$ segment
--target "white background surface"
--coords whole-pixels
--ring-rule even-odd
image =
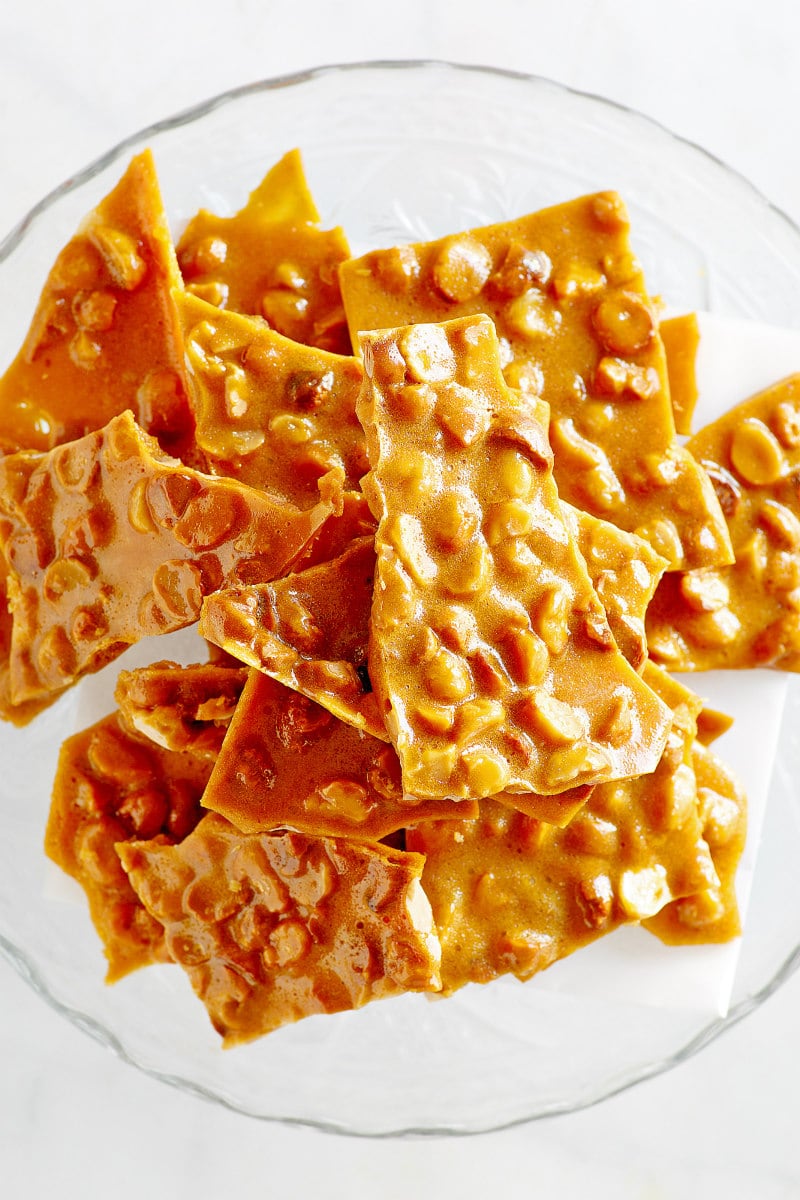
[[[115,0],[0,0],[0,238],[47,191],[126,134],[228,87],[329,62],[387,58],[438,57],[534,72],[630,104],[705,147],[751,178],[774,202],[800,222],[800,73],[797,66],[800,13],[796,0],[472,0],[408,0],[404,3],[246,0]],[[474,1196],[665,1200],[780,1200],[800,1196],[800,978],[796,978],[757,1013],[684,1066],[587,1112],[471,1139],[370,1142],[257,1123],[177,1093],[122,1064],[52,1013],[0,960],[0,1196],[14,1200],[59,1194],[67,1198],[194,1198],[239,1195],[332,1198],[434,1196],[467,1200]]]

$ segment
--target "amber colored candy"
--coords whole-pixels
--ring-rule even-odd
[[[800,492],[797,485],[800,468],[800,374],[781,381],[734,408],[695,435],[687,445],[716,487],[728,525],[736,559],[734,565],[664,576],[646,617],[650,655],[673,670],[698,670],[771,666],[790,671],[800,671]]]
[[[420,244],[372,252],[346,263],[339,274],[354,345],[359,331],[438,321],[481,312],[493,318],[499,334],[504,375],[509,385],[550,404],[555,477],[562,499],[644,537],[677,570],[733,561],[725,524],[705,475],[676,439],[664,355],[658,324],[638,263],[630,250],[628,214],[618,194],[611,192],[583,197],[518,219]]]
[[[186,359],[196,439],[213,474],[228,475],[280,496],[302,508],[318,502],[318,480],[330,470],[342,470],[346,489],[356,490],[367,467],[363,433],[354,411],[363,372],[358,360],[295,343],[252,317],[221,311],[187,293],[176,297],[185,333]]]
[[[734,720],[731,716],[720,711],[705,706],[697,718],[697,741],[707,748],[732,727]]]
[[[323,503],[306,513],[237,482],[205,476],[161,454],[157,444],[137,427],[129,412],[114,418],[104,429],[42,455],[23,452],[0,460],[0,530],[10,570],[9,585],[13,623],[10,669],[14,703],[57,693],[86,673],[100,668],[141,637],[182,628],[197,620],[204,595],[225,584],[283,574],[331,510]]]
[[[566,829],[544,824],[486,799],[480,801],[480,818],[454,826],[441,822],[422,823],[407,833],[408,847],[426,855],[423,884],[431,902],[441,942],[443,991],[451,992],[471,981],[483,983],[509,972],[524,979],[623,924],[646,920],[675,898],[696,894],[719,882],[703,834],[691,755],[699,701],[690,691],[649,665],[645,677],[673,710],[673,723],[661,761],[650,776],[599,785]]]
[[[542,411],[507,387],[500,370],[496,332],[489,318],[477,316],[437,325],[419,325],[362,336],[366,377],[357,412],[365,428],[371,470],[362,485],[378,522],[368,673],[402,764],[404,789],[420,796],[480,797],[501,792],[557,794],[574,787],[653,770],[659,759],[669,725],[669,712],[620,654],[560,506]]]
[[[4,554],[0,548],[0,719],[9,721],[18,726],[23,726],[30,722],[47,705],[48,701],[34,700],[19,704],[12,703],[11,690],[10,658],[13,624],[13,619],[8,605],[7,584],[7,566]]]
[[[253,669],[243,692],[203,798],[203,806],[222,815],[246,834],[286,827],[317,836],[341,836],[376,842],[418,820],[477,816],[477,803],[458,803],[448,800],[418,800],[402,791],[399,761],[392,747],[340,721],[325,708]]]
[[[681,435],[691,435],[694,411],[698,398],[698,390],[696,376],[696,359],[700,338],[699,324],[696,314],[690,313],[660,321],[659,330],[665,349],[670,394],[676,430]]]
[[[181,282],[150,151],[137,155],[118,184],[85,219],[77,233],[60,253],[49,274],[23,347],[0,382],[0,438],[19,448],[46,450],[104,426],[114,416],[130,408],[143,428],[158,438],[166,450],[180,455],[191,441],[192,421],[186,397],[182,338],[171,290]]]
[[[738,782],[723,762],[701,743],[695,743],[692,750],[692,763],[696,778],[699,813],[703,832],[719,881],[671,902],[643,925],[669,945],[723,943],[742,933],[735,886],[736,872],[745,845],[747,818],[746,798]]]
[[[308,189],[299,152],[292,149],[268,173],[241,210],[230,217],[219,217],[203,209],[189,222],[177,245],[178,260],[188,291],[219,307],[264,317],[272,328],[293,340],[341,354],[351,353],[337,274],[338,265],[350,254],[342,229],[321,230],[319,214]]]
[[[268,583],[220,590],[205,599],[199,624],[202,635],[235,657],[315,701],[347,723],[387,742],[386,726],[371,687],[367,667],[368,635],[375,564],[373,538],[360,537],[338,558]]]
[[[150,962],[169,961],[160,924],[144,910],[129,883],[115,851],[114,845],[132,838],[149,839],[158,835],[169,841],[179,841],[193,829],[202,814],[199,802],[212,766],[204,756],[167,751],[126,730],[117,712],[63,742],[59,758],[45,840],[46,854],[82,886],[88,898],[91,917],[105,948],[109,983]]]
[[[185,970],[227,1047],[244,1042],[309,1015],[358,1008],[371,1000],[410,991],[439,990],[439,945],[432,927],[430,907],[419,883],[423,858],[380,845],[308,837],[297,833],[243,835],[217,814],[209,814],[178,847],[153,841],[122,844],[118,850],[124,867],[146,910],[164,926],[167,949]]]
[[[241,667],[211,663],[182,666],[172,661],[161,661],[145,667],[119,673],[115,695],[122,719],[129,728],[166,749],[177,751],[191,749],[193,754],[216,760],[246,681],[248,671]]]
[[[637,672],[641,672],[647,659],[646,612],[658,584],[668,564],[652,548],[648,542],[592,515],[564,504],[563,509],[568,524],[582,556],[592,583],[605,610],[610,629],[621,652]]]
[[[323,485],[321,498],[329,500],[334,510],[311,539],[294,564],[293,571],[300,571],[338,558],[346,552],[353,543],[364,537],[374,538],[375,522],[366,499],[361,492],[339,492],[338,480],[334,480],[334,492],[329,498]]]

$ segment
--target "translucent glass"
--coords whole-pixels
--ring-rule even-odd
[[[82,217],[115,182],[130,154],[148,144],[155,150],[165,199],[175,230],[201,205],[222,213],[235,210],[274,159],[299,145],[325,224],[342,223],[355,251],[503,219],[592,189],[614,187],[625,195],[651,289],[675,305],[800,326],[800,233],[749,184],[708,155],[634,112],[535,78],[438,63],[381,63],[328,68],[227,93],[129,139],[41,202],[0,247],[0,363],[10,360],[23,336],[47,268]],[[110,989],[103,985],[103,958],[86,913],[66,896],[42,854],[42,837],[59,742],[83,720],[88,704],[112,707],[113,669],[76,689],[24,731],[0,728],[0,949],[46,1000],[124,1058],[161,1079],[256,1116],[372,1135],[413,1131],[462,1133],[493,1128],[587,1105],[681,1061],[761,1002],[798,964],[800,907],[784,900],[794,894],[800,842],[797,801],[800,692],[792,686],[730,1016],[714,1021],[699,1014],[565,995],[509,979],[435,1003],[415,995],[336,1017],[312,1018],[244,1048],[223,1053],[181,970],[167,967],[144,970]],[[172,652],[152,645],[136,652],[140,662]]]

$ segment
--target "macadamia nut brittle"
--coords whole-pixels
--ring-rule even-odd
[[[341,470],[346,489],[355,490],[368,467],[362,430],[355,414],[355,403],[363,374],[358,360],[298,344],[252,318],[218,310],[191,295],[177,293],[176,299],[185,331],[187,368],[197,443],[214,474],[231,476],[256,487],[262,487],[304,509],[318,503],[318,480],[330,470]]]
[[[297,833],[243,835],[221,817],[210,813],[178,847],[151,841],[123,844],[119,849],[121,861],[149,914],[164,925],[166,944],[173,958],[183,966],[227,1046],[248,1040],[308,1015],[358,1008],[370,1000],[410,991],[439,990],[439,951],[428,902],[419,884],[423,858],[383,846],[336,839],[310,838]]]
[[[283,573],[331,512],[325,503],[303,512],[235,481],[204,476],[161,454],[156,443],[138,428],[129,412],[113,419],[104,429],[43,455],[23,452],[0,460],[0,532],[10,570],[9,585],[13,622],[10,669],[13,701],[22,701],[58,692],[87,672],[99,669],[140,637],[183,628],[198,619],[203,596],[223,584],[244,579],[273,577]]]
[[[241,210],[230,217],[218,217],[203,209],[190,221],[178,243],[177,254],[187,291],[219,307],[263,317],[274,329],[293,340],[341,354],[351,353],[337,274],[338,265],[349,256],[349,248],[342,229],[323,231],[319,226],[320,218],[306,182],[299,150],[291,150],[267,174]]]
[[[727,520],[736,560],[733,565],[664,576],[648,613],[647,625],[650,654],[674,671],[773,666],[792,671],[800,670],[800,385],[800,374],[783,380],[736,407],[695,435],[687,446],[704,467],[716,489]]]
[[[47,450],[104,426],[112,417],[130,408],[141,426],[157,437],[168,452],[182,454],[191,444],[192,422],[186,395],[182,336],[171,292],[181,281],[150,151],[146,151],[134,158],[117,186],[84,221],[80,229],[60,253],[49,274],[24,345],[0,382],[0,440],[16,448]]]
[[[210,663],[181,666],[175,662],[163,661],[149,666],[119,673],[115,695],[122,719],[128,727],[166,749],[181,751],[188,749],[215,762],[246,681],[247,668]]]
[[[507,387],[500,371],[495,330],[489,318],[479,316],[437,325],[419,325],[362,336],[366,377],[358,411],[366,432],[371,471],[362,484],[379,524],[369,655],[370,677],[403,768],[403,788],[419,796],[480,797],[508,791],[554,795],[573,787],[651,771],[659,760],[669,726],[669,712],[620,655],[561,508],[552,474],[552,456],[540,410]]]
[[[630,249],[628,216],[620,197],[611,192],[584,197],[503,224],[488,226],[428,243],[374,251],[346,263],[341,270],[342,290],[354,345],[358,332],[447,319],[482,312],[492,317],[497,327],[503,371],[509,385],[549,403],[556,478],[562,499],[644,537],[676,570],[732,561],[725,523],[707,479],[692,457],[676,441],[663,348],[640,268]]]
[[[130,838],[180,840],[192,830],[201,816],[200,799],[212,768],[207,756],[192,754],[190,744],[183,753],[166,750],[127,729],[117,712],[64,742],[59,759],[45,841],[47,855],[81,884],[88,898],[91,917],[105,948],[110,982],[149,962],[170,960],[164,946],[163,929],[141,906],[122,869],[114,845]]]
[[[673,710],[673,723],[664,753],[655,771],[648,776],[597,786],[578,815],[563,830],[537,821],[484,798],[478,820],[458,824],[422,823],[408,832],[407,845],[426,856],[423,884],[431,902],[442,945],[442,988],[449,993],[471,981],[484,982],[509,972],[525,979],[620,925],[649,918],[675,897],[689,895],[719,884],[703,831],[691,758],[699,701],[688,690],[650,666],[645,676]]]
[[[418,800],[402,791],[399,760],[391,746],[342,722],[312,700],[253,669],[244,690],[203,799],[203,806],[224,816],[246,834],[285,827],[320,836],[340,836],[376,841],[420,819],[457,818],[477,815],[477,802],[456,802],[448,799]]]

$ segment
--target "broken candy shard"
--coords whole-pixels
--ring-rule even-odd
[[[202,475],[161,454],[156,443],[138,428],[129,412],[114,418],[104,429],[43,455],[23,452],[0,460],[0,531],[9,568],[9,591],[13,621],[10,666],[12,700],[16,703],[57,693],[86,673],[100,668],[142,637],[182,628],[197,620],[204,595],[227,583],[283,574],[332,511],[324,503],[304,512],[237,482]]]
[[[659,332],[665,349],[670,395],[677,434],[691,436],[694,411],[698,398],[698,391],[696,375],[696,360],[700,337],[699,321],[695,312],[663,320],[659,323]]]
[[[658,763],[669,727],[669,712],[620,654],[558,500],[543,411],[508,388],[500,371],[497,337],[490,319],[480,316],[434,325],[421,325],[362,335],[366,375],[357,411],[366,431],[371,471],[362,484],[379,526],[369,652],[369,674],[403,770],[403,788],[418,796],[478,797],[511,792],[554,795],[575,787],[648,772]]]
[[[734,408],[696,434],[687,445],[702,464],[717,491],[727,521],[735,556],[733,565],[668,575],[661,581],[647,615],[648,647],[653,658],[674,670],[702,670],[769,666],[794,672],[800,670],[800,498],[797,475],[800,465],[800,374],[777,383]]]
[[[178,244],[177,255],[188,291],[222,308],[263,317],[273,329],[296,341],[344,355],[351,352],[337,272],[338,267],[350,254],[342,229],[322,230],[318,211],[306,184],[300,152],[295,149],[286,154],[267,174],[241,210],[230,217],[219,217],[203,209],[189,222]]]
[[[736,893],[736,872],[745,844],[747,820],[747,801],[739,783],[724,763],[705,746],[696,742],[692,749],[692,765],[695,773],[698,797],[698,807],[703,837],[708,846],[718,878],[716,882],[711,880],[701,889],[669,903],[652,918],[644,922],[644,927],[670,945],[724,943],[742,933]]]
[[[623,924],[647,920],[677,897],[693,896],[719,884],[704,832],[692,760],[695,719],[701,703],[689,690],[650,666],[645,675],[673,711],[673,723],[661,762],[649,776],[598,785],[580,812],[561,830],[485,799],[480,801],[480,818],[462,823],[422,822],[407,833],[407,847],[426,855],[423,884],[430,899],[442,946],[442,985],[447,994],[469,982],[484,982],[508,973],[525,979]]]
[[[192,754],[189,744],[183,754],[166,750],[127,730],[117,712],[63,742],[59,758],[45,840],[46,854],[82,886],[87,896],[92,920],[103,943],[108,963],[108,983],[147,963],[169,961],[161,925],[148,915],[130,886],[113,847],[130,838],[160,838],[177,842],[192,830],[202,814],[199,802],[212,766],[206,758]]]
[[[484,312],[494,320],[501,341],[505,381],[528,397],[543,399],[551,408],[550,436],[555,454],[555,474],[561,498],[645,538],[676,569],[702,567],[733,561],[725,521],[703,471],[676,439],[664,354],[655,311],[629,240],[629,219],[621,198],[611,191],[584,197],[506,222],[416,245],[374,251],[345,263],[339,274],[354,345],[359,331],[437,322]]]
[[[590,514],[564,504],[563,511],[586,565],[591,581],[605,610],[609,625],[617,646],[634,669],[641,673],[647,660],[646,613],[659,581],[668,565],[652,548],[648,542]]]
[[[215,762],[246,681],[247,669],[211,663],[182,666],[172,661],[162,661],[149,666],[119,673],[115,693],[121,716],[127,727],[166,749],[177,751],[190,749],[195,756],[201,755]]]
[[[180,456],[191,442],[192,421],[186,396],[182,337],[172,292],[180,277],[150,151],[145,151],[133,159],[119,183],[88,217],[59,255],[48,276],[23,347],[0,382],[0,438],[19,448],[46,450],[102,427],[114,416],[130,408],[141,426],[160,439],[165,449]]]
[[[409,991],[439,990],[439,951],[429,905],[419,883],[424,859],[380,845],[308,837],[297,833],[243,835],[217,814],[209,814],[179,847],[153,841],[121,844],[118,853],[130,880],[150,915],[164,925],[167,949],[184,968],[226,1047],[244,1042],[309,1015],[359,1008],[369,1001]]]
[[[310,698],[347,723],[387,742],[388,734],[367,674],[368,625],[372,599],[375,556],[372,537],[361,537],[339,557],[269,583],[220,590],[204,601],[199,627],[203,636],[235,657]]]
[[[203,806],[224,816],[246,834],[284,827],[319,836],[342,836],[375,842],[421,819],[474,817],[478,806],[446,800],[421,801],[402,792],[399,763],[392,747],[347,725],[310,699],[253,669],[242,694],[203,799]]]
[[[303,509],[319,501],[318,480],[330,470],[341,470],[347,490],[356,490],[367,467],[363,434],[354,409],[363,372],[357,359],[295,343],[254,318],[220,310],[187,293],[175,293],[185,333],[187,369],[196,440],[213,474],[228,475],[281,497]]]

